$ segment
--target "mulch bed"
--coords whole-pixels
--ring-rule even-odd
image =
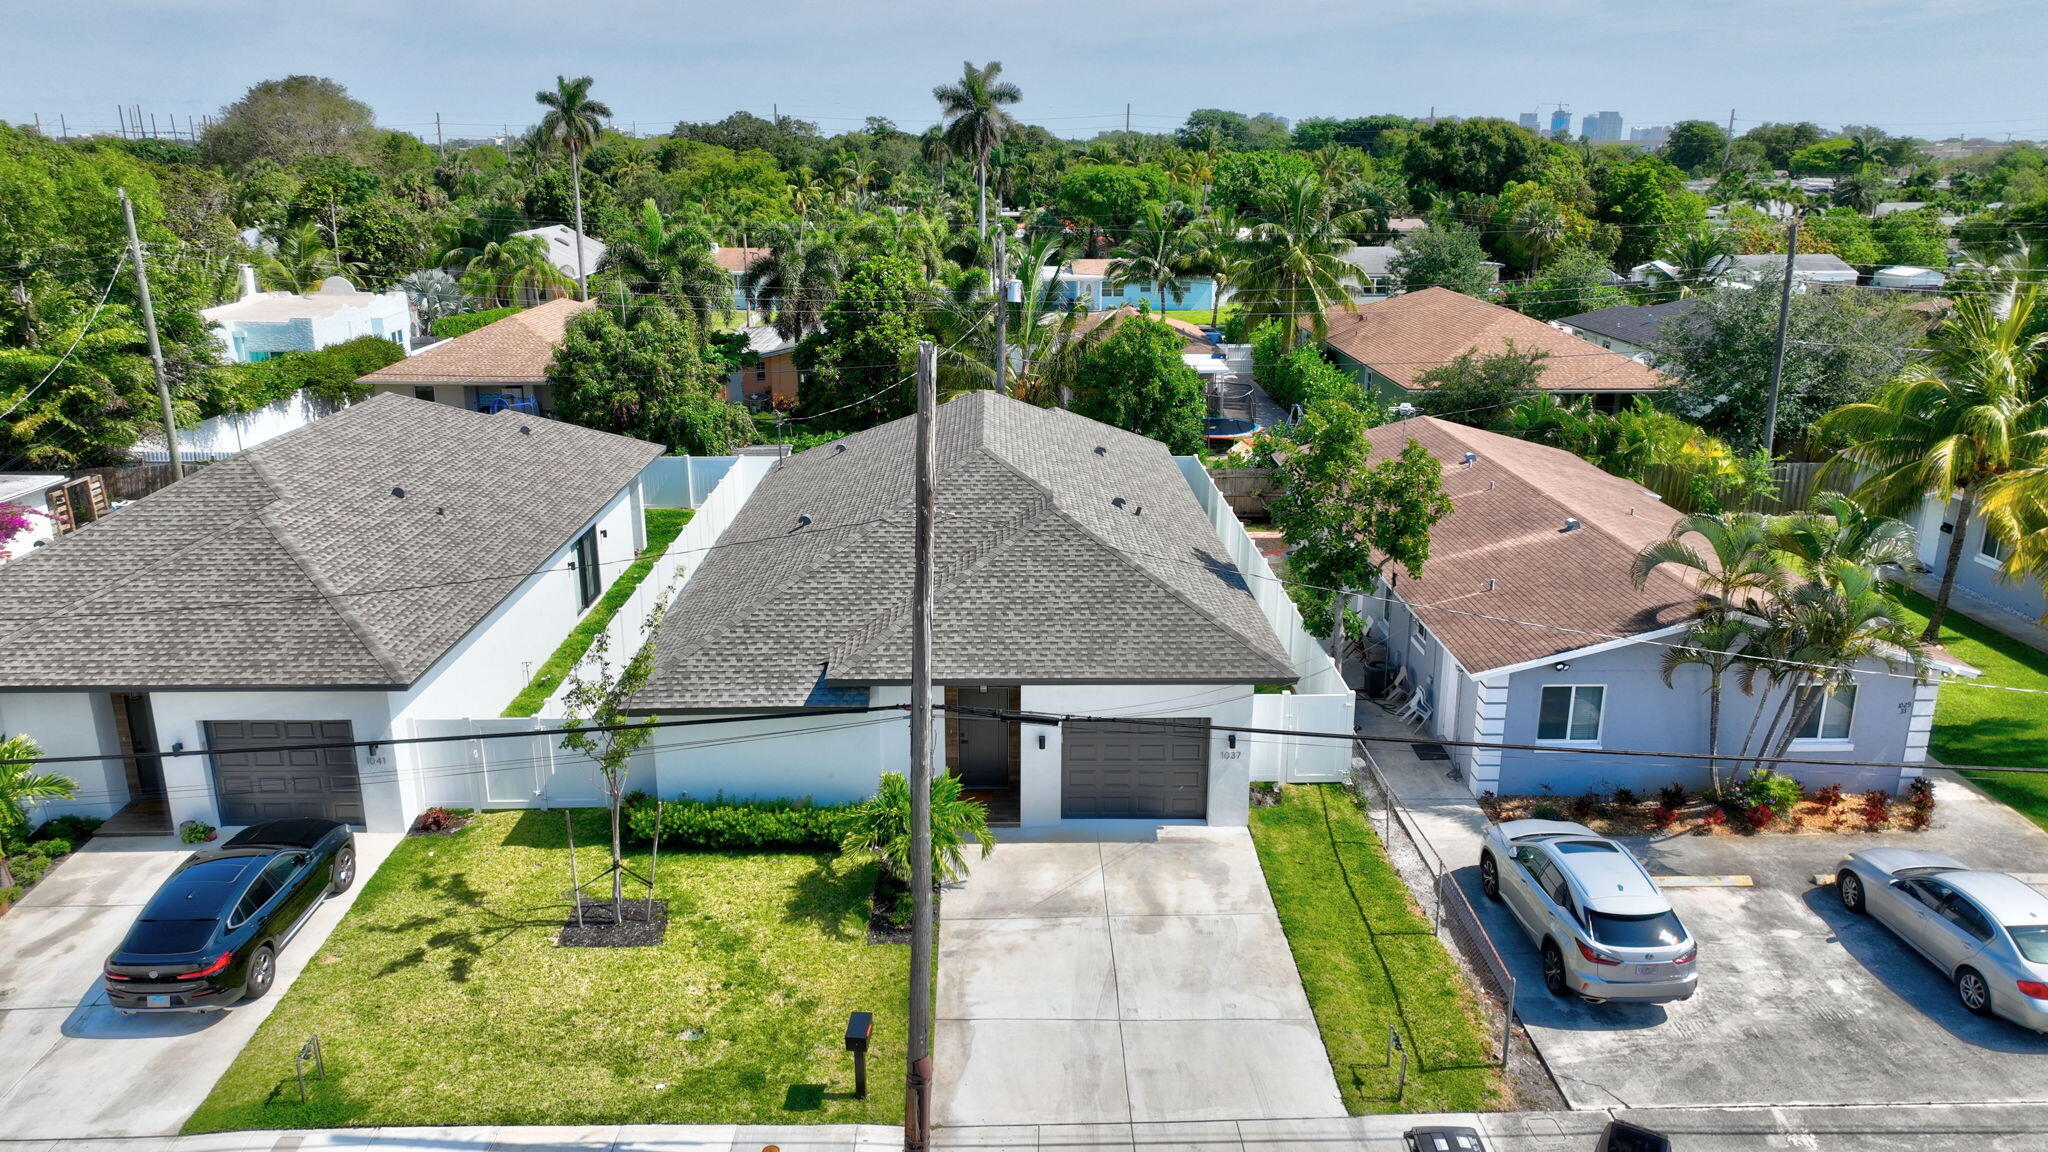
[[[1590,804],[1585,797],[1529,795],[1480,798],[1482,810],[1495,822],[1533,818],[1566,820],[1583,824],[1603,835],[1620,837],[1687,834],[1700,836],[1795,835],[1828,835],[1891,831],[1922,831],[1932,824],[1933,810],[1931,804],[1922,812],[1906,797],[1888,797],[1884,821],[1873,820],[1864,795],[1852,793],[1833,798],[1810,794],[1798,802],[1786,817],[1773,819],[1765,828],[1754,828],[1740,812],[1697,797],[1672,810],[1675,818],[1663,823],[1658,820],[1659,802],[1651,799],[1623,805],[1610,800]]]
[[[643,947],[660,945],[663,941],[668,920],[666,900],[628,899],[623,902],[623,922],[614,924],[614,906],[609,899],[581,895],[582,923],[579,927],[574,906],[568,912],[557,940],[558,947]]]
[[[907,914],[910,895],[908,887],[885,871],[879,871],[871,898],[871,909],[866,941],[872,945],[908,945],[912,938],[912,931],[907,919],[902,927],[897,927],[891,918],[892,912],[901,904]],[[934,893],[934,913],[936,918],[938,894]]]

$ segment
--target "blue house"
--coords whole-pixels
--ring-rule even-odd
[[[1216,285],[1211,277],[1188,277],[1180,280],[1180,293],[1162,295],[1155,285],[1130,284],[1118,289],[1111,285],[1110,271],[1115,260],[1107,258],[1082,258],[1071,261],[1059,271],[1058,292],[1064,301],[1084,301],[1090,310],[1112,310],[1120,307],[1144,304],[1153,311],[1214,309],[1216,300]]]

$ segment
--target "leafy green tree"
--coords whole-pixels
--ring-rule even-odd
[[[1185,339],[1168,325],[1143,315],[1116,322],[1107,337],[1083,350],[1075,380],[1073,409],[1080,414],[1159,441],[1177,455],[1193,454],[1202,448],[1206,407],[1205,393],[1199,375],[1180,358]]]
[[[1257,215],[1262,203],[1270,199],[1274,189],[1293,181],[1310,176],[1321,178],[1313,161],[1306,155],[1291,152],[1260,151],[1225,155],[1216,162],[1214,188],[1211,201],[1217,208],[1245,215]]]
[[[1309,630],[1329,634],[1337,624],[1335,588],[1370,590],[1388,566],[1398,565],[1412,577],[1420,576],[1429,555],[1431,530],[1453,507],[1443,485],[1441,464],[1412,438],[1398,454],[1375,461],[1368,432],[1373,422],[1364,410],[1345,401],[1331,400],[1308,407],[1294,448],[1280,455],[1277,478],[1285,495],[1274,503],[1274,519],[1289,543],[1288,569],[1304,591],[1295,598]]]
[[[1821,418],[1819,431],[1844,443],[1837,460],[1870,473],[1853,494],[1881,512],[1902,512],[1930,494],[1943,499],[1953,492],[1957,502],[1937,596],[1921,640],[1936,642],[1962,556],[1964,536],[1976,504],[1988,488],[2018,470],[2048,465],[2048,380],[2042,366],[2048,358],[2048,334],[2029,331],[2043,292],[2039,286],[2008,279],[1995,293],[1963,295],[1930,338],[1932,357],[1908,365],[1866,401],[1848,404]]]
[[[1361,149],[1375,155],[1386,155],[1394,151],[1395,141],[1413,129],[1415,122],[1408,117],[1385,114],[1345,119],[1305,118],[1296,123],[1293,134],[1293,147],[1303,150],[1313,150],[1332,144]]]
[[[1670,135],[1659,151],[1663,158],[1675,167],[1698,176],[1719,168],[1728,145],[1728,137],[1720,126],[1704,120],[1683,120],[1673,125]]]
[[[1882,252],[1874,237],[1870,220],[1858,211],[1846,208],[1837,208],[1807,218],[1802,225],[1800,238],[1802,251],[1831,252],[1850,264],[1866,270],[1874,266],[1882,259]]]
[[[1547,321],[1598,309],[1635,302],[1629,292],[1612,281],[1612,271],[1605,258],[1590,249],[1572,248],[1561,252],[1545,265],[1541,273],[1524,282],[1509,293],[1507,302],[1524,314]]]
[[[940,105],[944,144],[953,152],[973,160],[977,190],[976,233],[986,235],[988,166],[990,154],[1019,126],[1004,107],[1021,101],[1021,91],[1015,84],[998,79],[1003,66],[996,60],[977,67],[965,61],[960,81],[935,87],[932,93]]]
[[[1857,164],[1848,157],[1854,144],[1846,137],[1832,137],[1800,148],[1789,157],[1788,168],[1793,177],[1840,175],[1853,171]]]
[[[1777,274],[1771,273],[1753,290],[1719,289],[1701,296],[1685,324],[1664,327],[1654,348],[1658,369],[1680,381],[1670,398],[1672,407],[1745,452],[1760,449],[1772,358],[1776,347],[1778,311]],[[1810,292],[1792,296],[1777,428],[1790,431],[1810,428],[1823,414],[1868,396],[1877,383],[1895,376],[1924,324],[1898,301],[1868,298],[1858,293]]]
[[[913,829],[910,787],[903,773],[883,773],[875,796],[856,808],[842,844],[842,853],[874,853],[885,872],[899,883],[908,884],[912,874]],[[929,827],[934,885],[960,879],[966,872],[965,850],[969,839],[979,844],[984,858],[992,852],[996,841],[987,826],[984,805],[965,797],[959,777],[940,770],[932,778]]]
[[[1289,143],[1289,133],[1283,122],[1269,115],[1249,117],[1241,113],[1220,109],[1209,108],[1192,111],[1175,135],[1175,142],[1183,148],[1194,150],[1209,150],[1209,142],[1214,138],[1221,150],[1242,151],[1283,148]]]
[[[822,331],[805,339],[794,355],[796,366],[804,375],[797,411],[801,417],[828,412],[839,427],[862,428],[912,413],[916,396],[909,382],[914,372],[916,348],[924,333],[919,318],[932,301],[932,294],[915,265],[901,256],[874,256],[858,262],[847,271],[836,296],[824,311]]]
[[[1771,122],[1759,125],[1744,133],[1740,140],[1754,143],[1761,148],[1765,162],[1771,169],[1785,170],[1790,167],[1792,155],[1801,149],[1827,138],[1827,134],[1812,122],[1784,123]]]
[[[263,158],[284,166],[306,157],[328,156],[357,157],[367,148],[374,130],[371,108],[350,96],[344,86],[330,79],[306,75],[294,75],[256,83],[237,101],[224,107],[200,140],[200,155],[206,162],[233,169]]]
[[[607,873],[612,883],[612,927],[621,928],[626,924],[623,905],[624,858],[622,845],[624,794],[633,756],[652,737],[652,716],[633,717],[630,708],[631,698],[645,686],[654,668],[654,637],[668,604],[665,593],[641,623],[641,644],[616,672],[610,664],[610,629],[600,629],[571,673],[563,699],[568,712],[561,746],[585,754],[597,768],[604,783],[610,820],[611,863]],[[583,893],[574,892],[580,924]]]
[[[1504,120],[1489,118],[1439,121],[1412,135],[1403,151],[1401,163],[1411,187],[1441,197],[1494,194],[1511,182],[1536,179],[1541,171],[1544,154],[1541,141],[1530,132]]]
[[[1164,170],[1155,165],[1090,165],[1071,169],[1061,178],[1056,205],[1061,213],[1087,226],[1089,251],[1095,253],[1099,234],[1121,235],[1131,230],[1149,208],[1164,202],[1169,193],[1169,180]]]
[[[1940,270],[1948,265],[1946,242],[1948,231],[1933,211],[1923,210],[1894,212],[1876,220],[1872,228],[1875,241],[1881,251],[1881,263],[1924,267]]]
[[[302,389],[321,399],[339,403],[351,403],[365,398],[372,389],[359,381],[368,374],[405,358],[405,353],[393,340],[367,335],[310,352],[293,351],[280,353],[261,363],[234,366],[229,372],[242,384],[236,405],[239,410],[252,409],[287,397]]]
[[[1410,400],[1418,414],[1436,416],[1478,428],[1493,428],[1502,414],[1515,403],[1539,389],[1549,352],[1541,350],[1520,352],[1509,339],[1503,352],[1487,354],[1469,349],[1450,362],[1432,368],[1417,377],[1416,382],[1425,389]]]
[[[1488,266],[1486,255],[1474,230],[1451,221],[1441,221],[1419,231],[1406,234],[1395,243],[1397,253],[1388,266],[1407,292],[1429,287],[1443,287],[1469,296],[1485,297],[1493,291],[1497,281],[1495,270]]]
[[[589,97],[592,77],[586,76],[572,80],[558,76],[556,89],[536,92],[536,102],[547,109],[538,127],[549,146],[568,152],[574,204],[574,218],[577,292],[579,299],[588,299],[587,281],[588,269],[583,252],[584,222],[581,180],[583,152],[599,141],[604,120],[612,115],[610,107]]]
[[[1620,230],[1615,259],[1620,267],[1632,267],[1653,258],[1678,233],[1698,226],[1705,221],[1705,201],[1684,189],[1682,172],[1657,156],[1643,156],[1629,163],[1596,168],[1593,181],[1600,218]]]
[[[7,866],[6,855],[25,842],[29,831],[26,806],[38,802],[75,797],[76,782],[58,774],[35,772],[35,762],[44,752],[32,736],[18,735],[0,741],[0,889],[14,888],[14,876]]]
[[[703,337],[689,312],[647,307],[629,328],[600,308],[573,319],[549,371],[557,416],[567,422],[664,444],[675,454],[724,455],[750,441],[753,426],[744,409],[725,401],[726,378],[707,361]]]

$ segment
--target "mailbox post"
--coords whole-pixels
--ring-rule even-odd
[[[872,1014],[867,1012],[852,1012],[849,1017],[844,1039],[846,1050],[854,1055],[855,1067],[855,1097],[861,1099],[867,1098],[866,1060],[872,1031]]]

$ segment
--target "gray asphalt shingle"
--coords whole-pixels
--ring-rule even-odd
[[[934,642],[937,679],[953,683],[1292,682],[1290,662],[1166,448],[1156,442],[1057,409],[1047,410],[978,390],[941,405],[935,424],[940,512]],[[914,422],[906,418],[788,458],[764,479],[662,622],[653,675],[635,703],[651,709],[790,707],[841,699],[845,685],[907,682]]]
[[[491,415],[395,395],[378,395],[232,459],[200,468],[185,479],[0,568],[0,687],[404,687],[417,680],[661,453],[656,445],[509,411]]]

